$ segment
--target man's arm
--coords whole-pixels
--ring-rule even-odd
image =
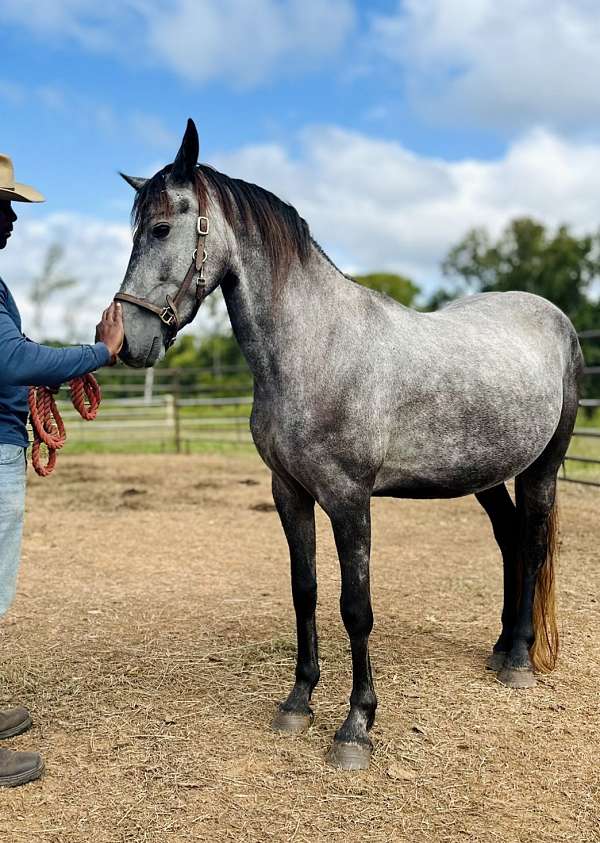
[[[123,326],[120,306],[113,304],[104,312],[102,321],[98,326],[97,334],[99,341],[93,345],[86,345],[63,348],[52,348],[29,341],[18,331],[0,296],[0,385],[30,385],[34,386],[59,384],[88,373],[102,366],[110,365],[120,350],[123,339]]]

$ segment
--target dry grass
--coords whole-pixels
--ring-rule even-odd
[[[270,508],[269,475],[255,457],[61,457],[56,477],[31,482],[23,568],[18,601],[0,628],[0,704],[22,701],[33,708],[35,730],[9,743],[16,748],[40,748],[47,758],[47,774],[41,782],[0,794],[0,833],[7,842],[244,841],[450,841],[600,841],[598,740],[600,636],[598,490],[562,488],[563,549],[558,591],[563,640],[559,667],[531,692],[510,692],[483,670],[484,657],[497,632],[501,585],[500,563],[485,516],[473,499],[430,503],[374,500],[373,592],[376,623],[371,646],[381,709],[372,735],[377,747],[368,773],[339,773],[326,767],[323,756],[345,712],[350,685],[348,647],[338,614],[338,568],[327,521],[319,515],[319,619],[323,678],[315,695],[316,723],[307,735],[294,739],[268,731],[274,703],[289,691],[294,665],[294,637],[286,549],[276,514]]]

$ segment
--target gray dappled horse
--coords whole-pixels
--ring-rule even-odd
[[[234,333],[255,378],[251,430],[258,451],[272,472],[273,495],[289,546],[298,646],[295,684],[272,723],[276,729],[295,732],[305,730],[312,720],[311,694],[319,678],[316,625],[315,500],[330,517],[341,567],[341,613],[351,644],[353,676],[349,715],[337,732],[329,758],[335,766],[351,769],[367,767],[372,746],[368,735],[377,708],[367,644],[373,621],[369,585],[370,497],[445,498],[474,494],[490,518],[505,564],[502,630],[487,663],[506,686],[520,688],[534,685],[533,671],[553,668],[558,644],[554,611],[553,562],[556,478],[575,423],[582,358],[577,337],[567,317],[547,300],[525,293],[483,294],[460,300],[435,313],[418,313],[353,282],[336,268],[310,236],[308,226],[294,209],[267,191],[198,164],[198,134],[190,120],[175,161],[148,180],[124,176],[136,190],[134,250],[118,297],[123,303],[126,339],[121,358],[132,367],[152,366],[180,328],[193,319],[203,299],[220,284]],[[504,483],[515,477],[515,506]]]

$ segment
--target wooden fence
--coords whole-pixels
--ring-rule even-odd
[[[120,369],[102,370],[97,376],[101,385],[103,397],[99,415],[93,423],[83,421],[70,404],[67,389],[61,390],[58,405],[66,425],[71,449],[108,451],[113,450],[152,450],[176,452],[191,451],[197,443],[221,443],[250,444],[249,417],[253,398],[250,380],[245,378],[246,370],[232,368],[224,375],[240,375],[243,383],[211,382],[204,383],[193,378],[207,374],[212,375],[212,370],[177,370],[161,369],[139,372]]]
[[[578,423],[573,434],[572,446],[562,465],[561,480],[568,482],[591,486],[600,487],[600,429],[595,427],[588,427]],[[580,400],[580,407],[591,410],[600,407],[600,397],[587,397]],[[581,341],[600,340],[600,330],[590,330],[579,333],[579,337]],[[600,375],[600,366],[584,366],[584,378],[589,379],[594,376]],[[572,471],[577,467],[585,471],[586,476],[576,475]],[[582,453],[583,449],[591,453]]]

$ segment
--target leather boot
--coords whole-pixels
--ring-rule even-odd
[[[29,712],[23,706],[8,710],[0,711],[0,739],[10,738],[20,734],[31,728],[32,722]]]
[[[0,750],[0,787],[13,787],[27,783],[40,777],[44,769],[44,761],[38,753],[30,752],[17,752],[2,748]]]

